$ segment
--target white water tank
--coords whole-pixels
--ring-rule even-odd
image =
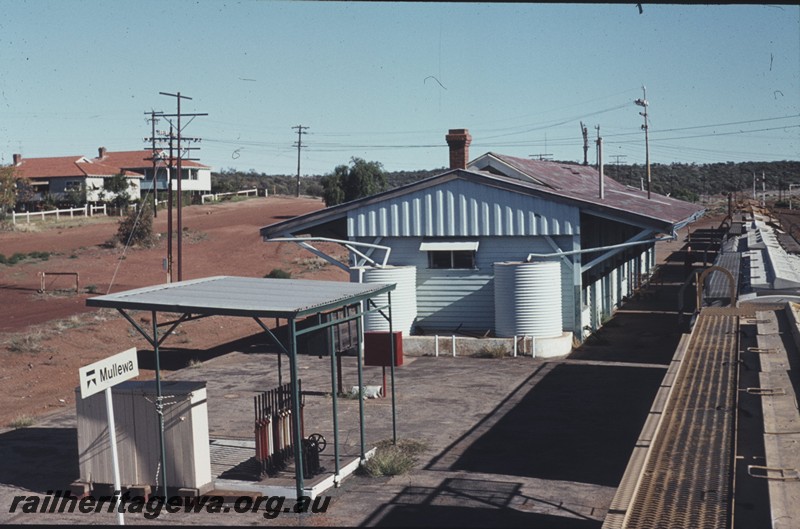
[[[392,331],[402,331],[402,335],[408,335],[417,316],[416,277],[416,266],[387,266],[382,268],[376,267],[351,267],[351,282],[372,283],[396,283],[396,288],[391,292],[392,310]],[[372,312],[365,316],[364,331],[389,331],[389,322],[379,312]],[[373,299],[378,306],[386,305],[388,296],[384,294]]]
[[[561,336],[562,332],[562,310],[560,261],[538,261],[534,262],[494,262],[494,282],[495,332],[498,337],[510,337],[524,335],[546,338]]]

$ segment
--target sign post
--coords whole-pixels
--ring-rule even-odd
[[[83,367],[79,369],[81,395],[84,399],[99,392],[104,391],[105,395],[109,436],[113,464],[114,494],[121,495],[121,482],[116,439],[115,422],[112,397],[112,386],[138,376],[138,360],[135,347],[115,355]],[[124,525],[124,514],[118,507],[117,514],[118,525]]]

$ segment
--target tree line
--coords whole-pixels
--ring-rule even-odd
[[[724,162],[704,164],[691,163],[651,164],[651,191],[696,203],[705,195],[752,192],[754,177],[757,189],[761,190],[761,179],[763,174],[766,189],[787,191],[790,184],[800,185],[800,161],[774,161],[770,162]],[[380,162],[353,157],[348,164],[338,165],[328,174],[307,176],[300,178],[300,194],[323,198],[328,206],[352,200],[404,185],[442,173],[446,168],[423,170],[386,172]],[[212,193],[232,192],[255,187],[272,195],[295,195],[297,182],[296,175],[270,174],[252,169],[248,171],[229,168],[211,174]],[[16,179],[12,166],[2,166],[0,170],[0,214],[15,208],[15,204],[27,202],[33,194],[31,186],[23,179]],[[641,164],[604,164],[605,174],[623,184],[638,188],[646,184],[646,167]],[[116,175],[106,186],[105,191],[109,191],[106,201],[119,208],[138,199],[128,194],[124,175]],[[86,189],[79,189],[68,193],[60,200],[82,205],[86,200]],[[53,201],[52,196],[43,199]]]
[[[323,198],[327,206],[331,206],[405,185],[444,172],[445,168],[426,170],[386,172],[380,162],[353,157],[349,163],[336,166],[332,172],[322,175],[305,176],[300,179],[300,194]],[[219,172],[212,172],[211,179],[212,193],[232,192],[244,189],[257,188],[273,195],[295,195],[297,184],[297,175],[269,174],[252,170],[244,172],[230,167]]]
[[[754,175],[758,192],[762,187],[761,180],[763,174],[766,190],[788,190],[790,184],[800,185],[800,161],[775,161],[771,162],[725,162],[702,164],[690,163],[651,164],[651,191],[691,202],[697,202],[705,195],[752,192]],[[404,185],[442,173],[446,168],[423,170],[386,172],[379,162],[368,162],[360,158],[352,158],[349,164],[336,166],[329,174],[301,177],[300,182],[301,194],[320,197],[330,206]],[[296,189],[296,175],[272,175],[251,170],[246,172],[230,168],[212,174],[212,192],[227,192],[255,187],[267,190],[270,194],[293,195]],[[646,185],[646,167],[642,164],[604,164],[605,174],[621,183],[638,189]],[[557,162],[574,164],[576,162]]]
[[[698,201],[701,196],[732,193],[752,193],[754,178],[758,192],[762,189],[762,174],[765,181],[765,189],[787,191],[790,184],[800,185],[800,161],[775,161],[773,162],[724,162],[704,164],[691,163],[651,164],[651,191],[688,201]],[[622,184],[641,188],[643,181],[646,187],[646,166],[642,164],[624,165],[604,164],[604,173]]]

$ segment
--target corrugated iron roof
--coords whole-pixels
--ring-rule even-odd
[[[554,162],[529,160],[488,153],[470,163],[467,170],[455,169],[381,193],[307,214],[261,228],[261,235],[266,238],[283,235],[287,232],[300,233],[346,219],[351,210],[389,200],[455,179],[460,179],[577,206],[584,212],[610,217],[632,224],[646,225],[666,233],[698,219],[706,211],[701,206],[654,193],[647,199],[646,192],[625,186],[608,177],[604,178],[605,198],[599,198],[599,174],[593,167]],[[338,236],[346,236],[345,231]]]
[[[599,173],[594,167],[574,164],[518,158],[489,152],[471,163],[470,168],[497,170],[498,164],[492,164],[492,158],[527,177],[527,184],[551,193],[599,206],[605,209],[627,212],[669,223],[679,223],[702,212],[703,208],[694,204],[655,193],[648,200],[646,191],[626,186],[607,176],[603,178],[604,198],[599,197]],[[505,173],[508,176],[515,173]]]
[[[395,284],[372,283],[367,284],[331,281],[214,276],[205,278],[158,285],[90,298],[86,300],[87,306],[137,310],[173,312],[188,314],[291,318],[338,308],[394,290]]]

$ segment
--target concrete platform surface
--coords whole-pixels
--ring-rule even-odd
[[[410,474],[380,479],[356,474],[344,480],[341,486],[324,493],[331,498],[326,513],[298,514],[283,512],[269,520],[263,510],[237,514],[229,497],[226,512],[154,513],[126,513],[126,524],[237,525],[479,527],[600,527],[662,379],[680,334],[673,313],[649,317],[642,332],[642,314],[621,315],[607,325],[605,340],[587,344],[567,359],[487,358],[440,356],[407,357],[405,365],[397,369],[397,438],[421,441],[427,446]],[[65,490],[78,476],[75,410],[66,409],[28,428],[0,431],[0,524],[115,524],[115,515],[105,509],[87,514],[24,513],[19,501],[15,512],[9,512],[15,496],[46,496],[49,491]],[[207,380],[210,439],[253,440],[253,395],[279,385],[276,354],[235,352],[168,374],[170,380]],[[298,365],[305,397],[305,434],[320,433],[327,439],[326,459],[333,452],[333,432],[330,359],[303,355]],[[367,449],[392,436],[391,398],[365,400]],[[358,399],[338,398],[340,453],[350,456],[359,452]],[[355,358],[343,358],[344,391],[357,384]],[[365,384],[382,385],[382,368],[365,368]],[[639,337],[615,348],[615,336]],[[288,365],[284,359],[282,382],[288,382]]]

